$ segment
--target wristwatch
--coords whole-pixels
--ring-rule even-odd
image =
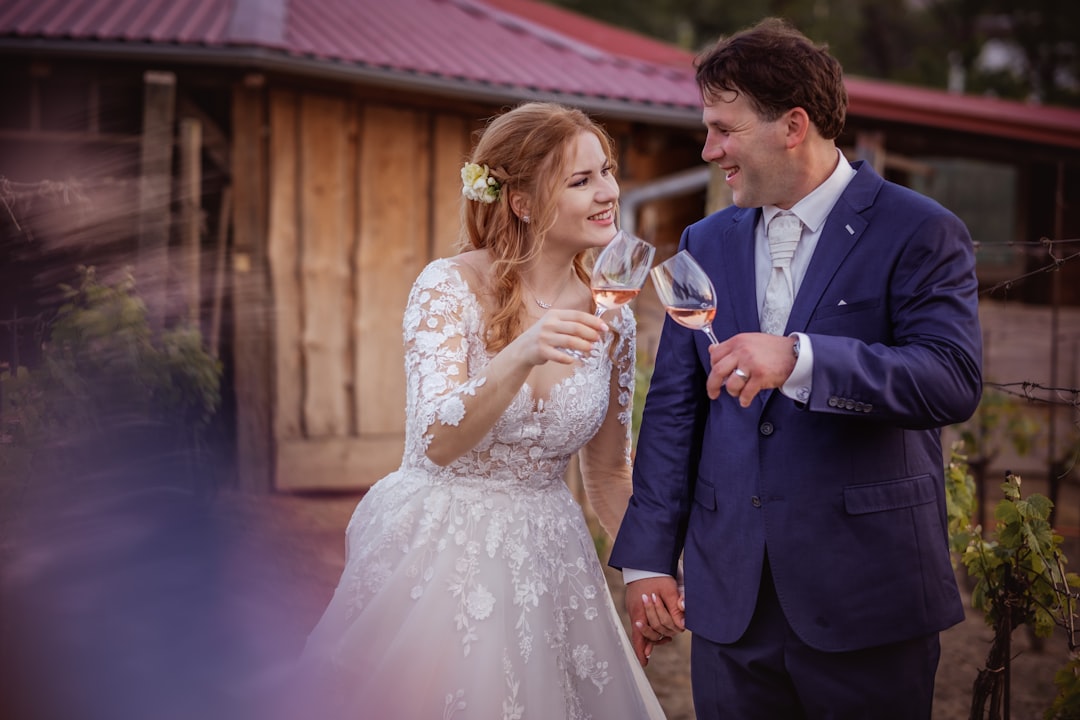
[[[798,359],[800,354],[800,337],[796,334],[791,335],[793,338],[792,351],[795,358]]]

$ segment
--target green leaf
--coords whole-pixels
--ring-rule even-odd
[[[1033,494],[1027,498],[1027,503],[1031,506],[1034,516],[1045,520],[1049,519],[1053,506],[1052,500],[1040,494]]]
[[[995,509],[995,518],[1005,523],[1015,523],[1021,521],[1021,516],[1014,502],[1006,500],[998,503]]]

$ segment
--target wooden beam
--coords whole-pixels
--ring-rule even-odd
[[[273,440],[271,431],[273,372],[271,348],[273,344],[271,316],[273,299],[269,287],[266,252],[267,190],[266,186],[267,160],[266,135],[267,126],[265,90],[242,83],[233,88],[232,108],[234,140],[232,147],[233,204],[234,209],[233,296],[234,319],[233,336],[234,391],[236,396],[237,480],[240,490],[264,493],[273,489]]]
[[[167,72],[147,71],[144,76],[143,126],[141,140],[141,161],[139,195],[139,233],[136,278],[140,293],[146,305],[148,321],[152,330],[158,331],[163,328],[166,315],[171,188],[171,181],[175,103],[175,75]]]
[[[203,148],[210,160],[222,171],[227,173],[230,167],[230,150],[228,138],[226,134],[211,117],[186,95],[182,95],[178,98],[179,116],[196,118],[201,124],[203,136]]]
[[[886,163],[885,137],[883,132],[878,130],[868,130],[856,132],[855,152],[857,160],[865,160],[879,175],[883,175]]]
[[[304,366],[303,426],[308,437],[344,436],[349,434],[351,425],[349,401],[352,384],[349,343],[352,270],[349,253],[351,237],[347,236],[348,206],[353,198],[348,170],[346,127],[346,101],[335,97],[307,93],[300,98],[299,115],[298,173],[301,289],[303,313],[302,342]]]
[[[276,465],[277,469],[277,488],[282,491],[343,490],[351,491],[369,488],[379,479],[399,467],[404,446],[403,435],[390,435],[359,438],[353,437],[332,437],[281,441],[277,443]]]
[[[143,135],[128,135],[116,133],[102,133],[90,131],[64,131],[38,130],[0,129],[0,140],[7,140],[49,143],[94,143],[112,145],[131,145],[143,143]]]
[[[416,189],[429,187],[433,163],[430,159],[432,125],[427,114],[383,106],[365,106],[361,123],[359,181],[357,185],[357,205],[359,209],[358,238],[354,263],[358,288],[353,332],[357,341],[356,363],[353,373],[357,388],[355,409],[359,436],[385,435],[399,431],[404,425],[405,392],[404,357],[401,320],[413,280],[430,259],[431,207],[426,195]]]
[[[180,222],[180,258],[177,275],[178,285],[182,288],[186,309],[186,322],[195,329],[201,329],[200,309],[201,305],[201,256],[201,194],[202,176],[201,161],[202,137],[200,120],[192,118],[183,118],[180,125],[179,162],[180,175],[179,182]]]
[[[232,219],[232,186],[227,186],[223,189],[218,222],[216,253],[214,271],[214,283],[211,312],[209,334],[210,352],[213,357],[218,358],[221,338],[221,331],[227,273],[228,253],[228,237]]]
[[[461,236],[461,194],[458,179],[462,165],[468,157],[470,146],[470,126],[466,119],[458,115],[440,114],[435,115],[431,153],[433,165],[430,188],[433,227],[431,231],[434,246],[432,250],[433,257],[444,257],[456,254]]]
[[[300,259],[298,166],[299,138],[299,100],[296,93],[284,90],[271,90],[269,100],[270,135],[268,260],[275,311],[273,318],[275,340],[272,350],[275,367],[275,379],[273,432],[276,444],[288,439],[297,439],[303,436],[302,414],[304,382],[304,369],[301,345],[304,310],[300,281]]]

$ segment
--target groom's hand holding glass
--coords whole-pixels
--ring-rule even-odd
[[[715,401],[723,388],[743,406],[748,407],[758,392],[768,389],[782,388],[792,373],[798,358],[796,338],[762,333],[741,333],[709,347],[711,370],[706,384],[708,396]]]
[[[794,339],[762,333],[744,333],[720,342],[713,333],[711,326],[716,310],[716,293],[709,277],[688,251],[681,250],[651,270],[653,284],[662,303],[672,319],[688,328],[702,330],[708,335],[711,370],[707,385],[708,396],[715,401],[724,387],[744,408],[749,406],[756,394],[762,390],[782,387],[794,368],[798,355],[793,352]]]

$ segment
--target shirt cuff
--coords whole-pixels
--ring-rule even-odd
[[[655,577],[671,577],[669,574],[652,571],[637,570],[629,568],[623,568],[623,574],[624,584],[628,584],[635,581]]]
[[[799,353],[794,369],[781,388],[782,394],[800,403],[807,403],[812,389],[813,367],[813,350],[811,341],[808,335],[801,333],[793,333],[791,337],[798,337],[800,345]]]

